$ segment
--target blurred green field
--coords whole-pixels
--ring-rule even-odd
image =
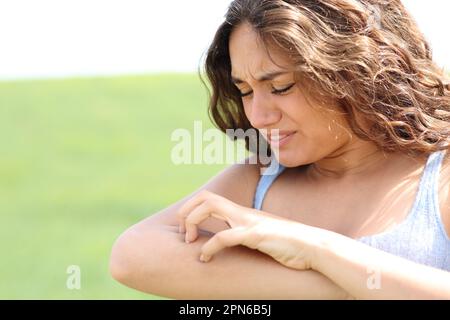
[[[169,138],[175,128],[186,128],[192,131],[194,120],[203,120],[204,127],[212,127],[207,115],[207,94],[197,75],[165,74],[161,75],[52,80],[35,80],[0,82],[0,250],[3,254],[0,270],[0,299],[151,299],[160,297],[147,295],[118,284],[109,276],[108,263],[111,246],[119,234],[129,226],[192,192],[226,165],[174,165],[170,160],[170,151],[175,143]],[[72,264],[81,267],[81,290],[68,290],[66,268]]]

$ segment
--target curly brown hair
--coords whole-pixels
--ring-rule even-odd
[[[228,48],[230,35],[237,26],[245,22],[250,24],[263,42],[266,48],[276,46],[293,61],[296,77],[309,87],[308,96],[316,100],[332,99],[341,108],[353,132],[362,139],[375,142],[385,152],[401,151],[414,156],[427,154],[450,148],[450,83],[444,72],[433,62],[431,49],[415,22],[403,5],[400,0],[234,0],[229,6],[224,22],[218,29],[206,55],[204,70],[211,85],[209,115],[216,126],[224,132],[228,129],[248,129],[252,127],[244,112],[241,95],[231,80],[231,63]]]

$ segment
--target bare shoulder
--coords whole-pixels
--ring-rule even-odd
[[[255,155],[237,163],[229,166],[210,179],[204,185],[187,196],[179,200],[168,207],[160,211],[153,214],[135,226],[139,228],[143,227],[145,228],[157,225],[178,226],[176,215],[179,208],[187,201],[201,191],[207,190],[220,195],[240,205],[248,207],[252,207],[257,184],[259,180],[261,166],[256,160]],[[214,219],[209,219],[199,226],[204,230],[214,233],[229,227],[224,222]]]
[[[441,199],[440,204],[442,219],[442,221],[446,229],[448,235],[450,236],[450,150],[446,150],[441,166],[441,171],[439,177],[439,190],[440,188],[439,197],[443,199]]]
[[[450,150],[447,150],[444,155],[441,165],[441,169],[440,178],[442,184],[447,185],[450,183]]]

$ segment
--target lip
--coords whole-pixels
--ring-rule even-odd
[[[267,138],[270,145],[279,148],[287,144],[292,138],[297,131],[292,131],[282,130],[277,131],[279,132],[278,136],[282,137],[282,138],[278,140],[274,140],[271,138],[271,134],[269,133]]]

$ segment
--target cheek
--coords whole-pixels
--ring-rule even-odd
[[[323,115],[320,115],[305,97],[297,87],[295,92],[286,96],[280,98],[279,104],[283,111],[293,120],[297,123],[304,125],[311,125],[311,122],[316,123],[322,122]]]
[[[340,119],[334,118],[336,119],[331,119],[327,121],[323,128],[323,136],[325,136],[329,144],[340,144],[346,142],[351,136],[350,132],[350,128],[348,128]]]
[[[302,134],[303,135],[325,144],[329,143],[333,144],[336,142],[338,143],[344,141],[348,134],[349,130],[342,121],[342,120],[335,117],[331,117],[328,113],[319,111],[314,109],[309,106],[307,106],[296,112],[292,113],[292,117]]]
[[[249,104],[244,101],[242,103],[244,112],[246,117],[248,118],[246,119],[249,119],[250,113]]]
[[[321,114],[315,110],[309,105],[305,104],[299,104],[297,99],[297,103],[293,101],[286,102],[284,106],[284,112],[296,125],[300,130],[306,134],[314,132],[318,132],[322,131],[324,126],[326,127],[327,123],[327,119]]]
[[[311,117],[309,114],[309,106],[306,105],[300,102],[298,98],[292,97],[285,97],[284,99],[280,99],[277,103],[285,116],[289,117],[293,121],[298,124],[303,124],[307,121],[307,119]]]

